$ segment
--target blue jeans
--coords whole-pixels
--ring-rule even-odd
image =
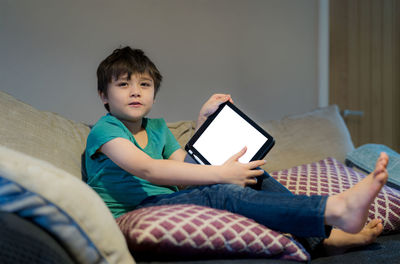
[[[319,237],[319,240],[328,236],[324,222],[324,215],[327,196],[316,196],[294,195],[287,189],[264,171],[262,186],[260,192],[249,187],[242,187],[232,184],[220,184],[192,187],[172,194],[152,196],[147,198],[139,204],[137,208],[161,205],[184,204],[193,204],[225,210],[245,216],[272,229],[286,233],[290,233],[298,237]]]

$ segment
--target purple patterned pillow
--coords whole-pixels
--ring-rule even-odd
[[[208,207],[193,205],[162,205],[134,210],[118,218],[117,222],[127,241],[129,248],[135,257],[146,255],[156,256],[164,258],[169,257],[182,259],[187,258],[218,258],[241,257],[271,257],[290,260],[305,261],[309,259],[309,255],[301,245],[289,236],[276,232],[245,217],[227,211],[214,209]]]
[[[312,195],[316,194],[323,195],[330,195],[342,192],[352,186],[365,177],[365,174],[356,171],[339,162],[333,158],[327,158],[314,163],[301,165],[285,170],[269,173],[277,180],[295,194],[301,194]],[[384,229],[384,233],[389,233],[400,229],[400,191],[386,186],[384,186],[378,196],[371,205],[368,219],[369,221],[375,218],[379,218],[383,220]]]

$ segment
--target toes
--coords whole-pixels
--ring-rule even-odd
[[[366,227],[369,228],[373,228],[375,227],[383,221],[380,219],[374,219],[372,220],[371,221],[367,223]]]
[[[374,227],[371,231],[372,231],[372,237],[376,238],[377,237],[383,232],[383,227],[382,223],[380,223]]]
[[[385,167],[387,164],[389,159],[388,155],[384,152],[381,152],[379,158],[378,157],[378,162],[383,164]]]
[[[366,225],[364,230],[368,232],[369,233],[371,237],[375,237],[379,236],[382,232],[383,231],[383,227],[382,220],[380,219],[373,219]],[[368,230],[365,230],[366,229]]]
[[[388,155],[384,152],[381,152],[378,158],[376,163],[378,164],[382,163],[385,164],[387,163],[389,159]]]
[[[377,167],[374,171],[373,173],[375,177],[376,176],[380,174],[385,172],[385,169],[382,167]]]
[[[377,230],[377,234],[380,234],[383,230],[383,225],[384,224],[380,223],[377,225],[377,229],[375,230]]]

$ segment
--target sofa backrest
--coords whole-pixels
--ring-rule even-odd
[[[24,103],[5,93],[0,90],[0,145],[8,147],[40,159],[47,161],[81,179],[81,155],[84,151],[86,144],[86,138],[90,130],[87,125],[69,120],[57,114],[38,110],[29,105]]]
[[[57,114],[38,110],[29,105],[22,102],[5,93],[0,91],[0,144],[43,160],[47,161],[81,179],[81,157],[86,146],[86,139],[90,129],[87,125],[67,119]],[[304,114],[289,116],[280,120],[265,122],[261,124],[276,140],[276,144],[266,158],[267,164],[262,167],[268,171],[280,170],[307,163],[314,162],[327,157],[332,157],[343,162],[347,153],[354,149],[350,134],[340,114],[337,106],[328,106]],[[173,123],[167,125],[183,148],[195,131],[195,121],[181,121]]]
[[[86,146],[86,139],[90,129],[87,125],[67,119],[58,114],[39,110],[23,102],[4,92],[0,91],[0,145],[5,146],[37,158],[47,161],[79,178],[82,178],[81,167],[82,155]],[[195,123],[192,121],[180,121],[182,122],[170,123],[168,125],[172,132],[176,137],[181,145],[184,146],[194,132],[194,127]]]

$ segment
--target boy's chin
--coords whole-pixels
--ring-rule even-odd
[[[112,115],[121,121],[126,122],[134,123],[142,120],[144,116],[141,115],[137,116],[128,116],[124,115],[126,116],[116,115],[111,113],[111,115]]]
[[[131,122],[137,122],[142,120],[150,111],[151,110],[140,109],[139,111],[137,110],[124,112],[122,113],[120,112],[114,113],[113,114],[111,110],[111,114],[117,118],[122,121]]]
[[[123,119],[124,121],[134,123],[141,121],[142,121],[143,117],[144,116],[140,116],[138,117],[128,117]]]

